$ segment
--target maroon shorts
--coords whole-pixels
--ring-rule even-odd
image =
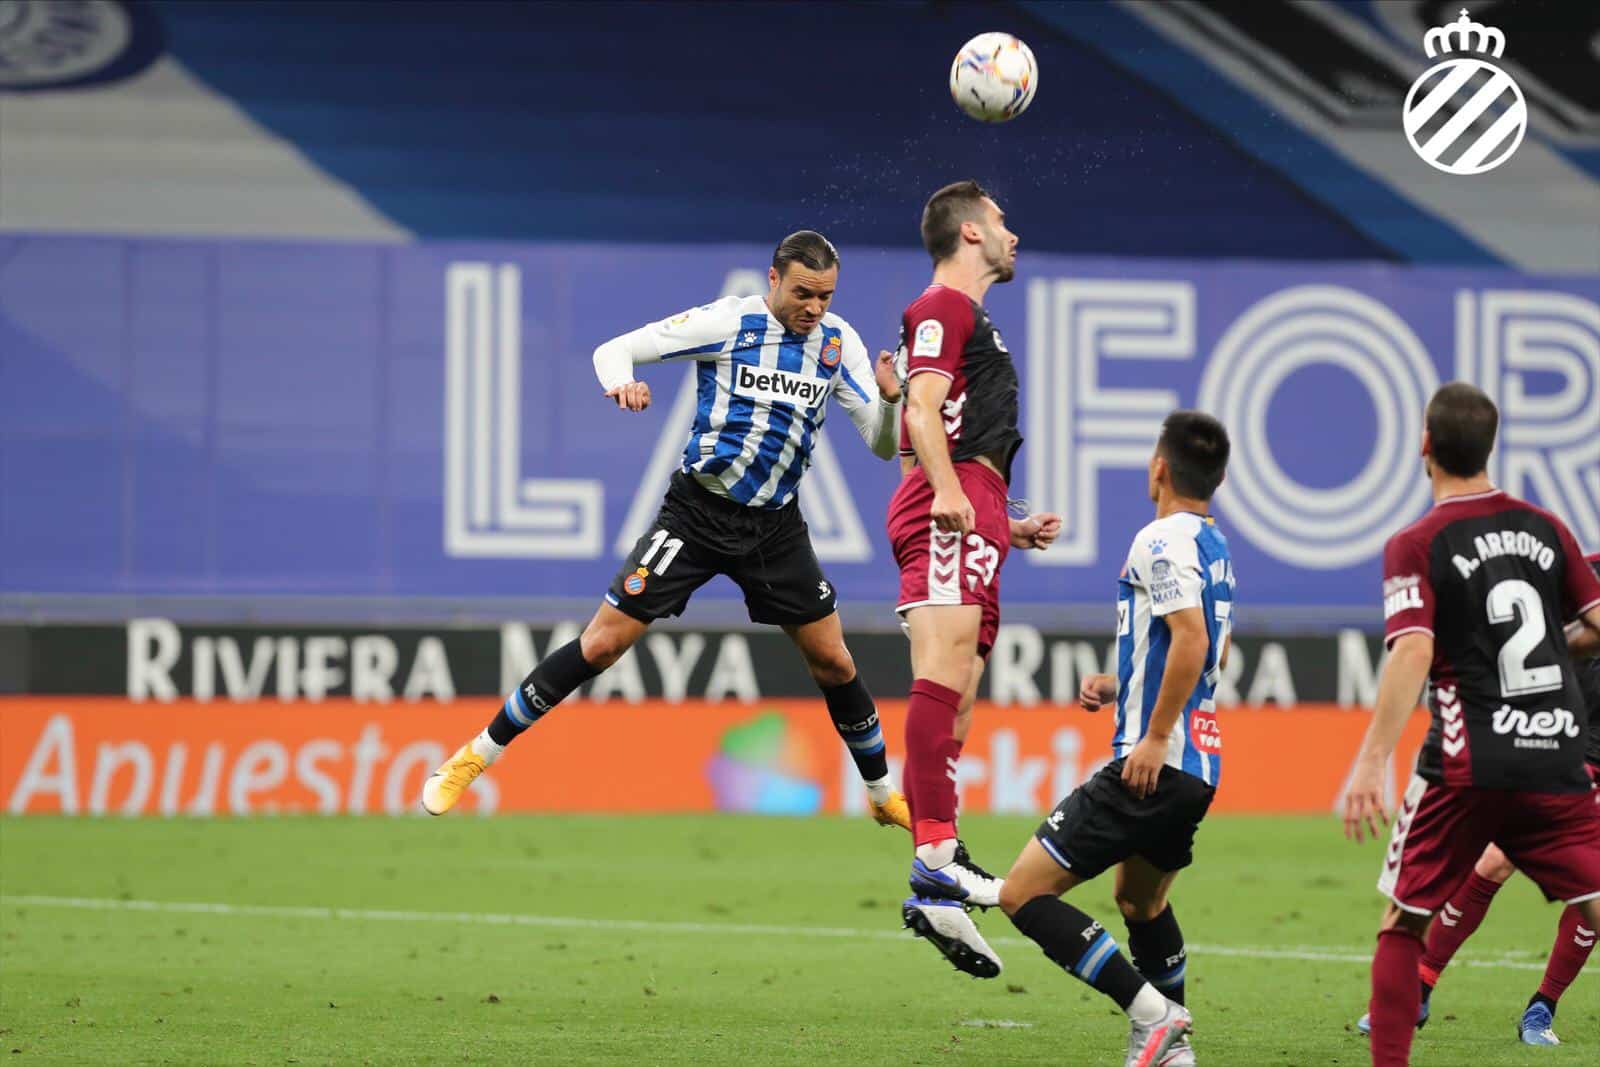
[[[897,611],[903,615],[914,607],[937,605],[979,605],[982,612],[977,652],[986,658],[993,645],[999,624],[1000,567],[1009,552],[1010,536],[1006,484],[997,472],[976,460],[955,463],[956,475],[975,512],[975,530],[965,536],[939,531],[930,517],[934,493],[921,466],[913,467],[893,495],[888,510],[887,531],[900,572],[900,587]]]
[[[1441,786],[1413,776],[1396,819],[1378,883],[1379,890],[1405,911],[1428,915],[1440,908],[1471,871],[1487,845],[1493,843],[1551,899],[1571,903],[1600,896],[1600,812],[1589,793],[1553,794]]]

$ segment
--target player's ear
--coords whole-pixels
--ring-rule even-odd
[[[1431,455],[1431,437],[1426,427],[1423,428],[1420,449],[1420,456],[1427,457]]]
[[[968,243],[981,244],[983,240],[983,233],[976,220],[966,220],[961,223],[960,230],[962,240]]]
[[[774,291],[778,289],[780,279],[780,275],[776,267],[769,266],[768,280],[770,289]]]

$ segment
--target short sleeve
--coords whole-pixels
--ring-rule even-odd
[[[1395,535],[1386,543],[1383,560],[1383,602],[1385,621],[1385,645],[1390,648],[1397,638],[1407,633],[1418,632],[1433,636],[1435,604],[1426,545],[1420,537],[1407,530]]]
[[[629,346],[635,362],[648,362],[686,357],[710,358],[719,353],[736,330],[736,298],[725,298],[711,304],[692,308],[645,326],[626,337],[638,340]]]
[[[1147,590],[1153,616],[1161,617],[1183,609],[1203,607],[1205,577],[1200,564],[1197,544],[1192,537],[1173,536],[1171,530],[1147,529],[1138,536],[1130,553],[1130,563]]]
[[[1563,620],[1572,621],[1592,608],[1600,605],[1600,581],[1589,561],[1585,557],[1566,524],[1552,516],[1563,551],[1565,563],[1565,574],[1563,592]]]
[[[973,332],[975,323],[971,305],[965,296],[955,290],[941,289],[914,304],[907,312],[908,345],[907,380],[925,372],[937,373],[951,379],[960,371],[962,353]]]

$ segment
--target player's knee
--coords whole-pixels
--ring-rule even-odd
[[[1149,922],[1160,916],[1165,907],[1165,901],[1160,899],[1154,900],[1141,899],[1119,892],[1115,894],[1115,903],[1125,921],[1138,923]]]
[[[608,626],[598,621],[591,623],[581,636],[580,646],[584,660],[598,671],[602,671],[610,667],[625,654],[633,642],[631,634],[618,627]]]
[[[1031,899],[1045,893],[1038,886],[1025,879],[1008,877],[1002,884],[998,899],[1000,908],[1008,917],[1012,916]]]
[[[1497,847],[1490,845],[1476,865],[1475,871],[1482,878],[1498,883],[1505,883],[1515,872],[1515,866]]]
[[[829,688],[846,684],[854,678],[857,672],[853,659],[845,646],[841,643],[835,646],[819,650],[814,650],[807,655],[807,664],[814,680],[820,687]]]

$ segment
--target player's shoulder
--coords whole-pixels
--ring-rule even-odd
[[[1186,512],[1178,512],[1155,520],[1141,528],[1134,537],[1131,554],[1144,557],[1156,557],[1181,552],[1192,554],[1196,540],[1205,526],[1204,520],[1194,514]]]
[[[706,329],[737,323],[746,314],[765,311],[764,303],[759,296],[751,297],[727,296],[708,303],[689,308],[662,321],[664,327],[672,329],[695,327]]]
[[[830,311],[823,314],[821,321],[821,326],[826,329],[836,330],[841,334],[845,342],[860,342],[860,336],[857,330],[843,317]]]
[[[964,293],[947,286],[936,284],[930,286],[907,306],[905,316],[914,322],[920,319],[935,318],[944,322],[970,326],[975,316],[973,303]]]

